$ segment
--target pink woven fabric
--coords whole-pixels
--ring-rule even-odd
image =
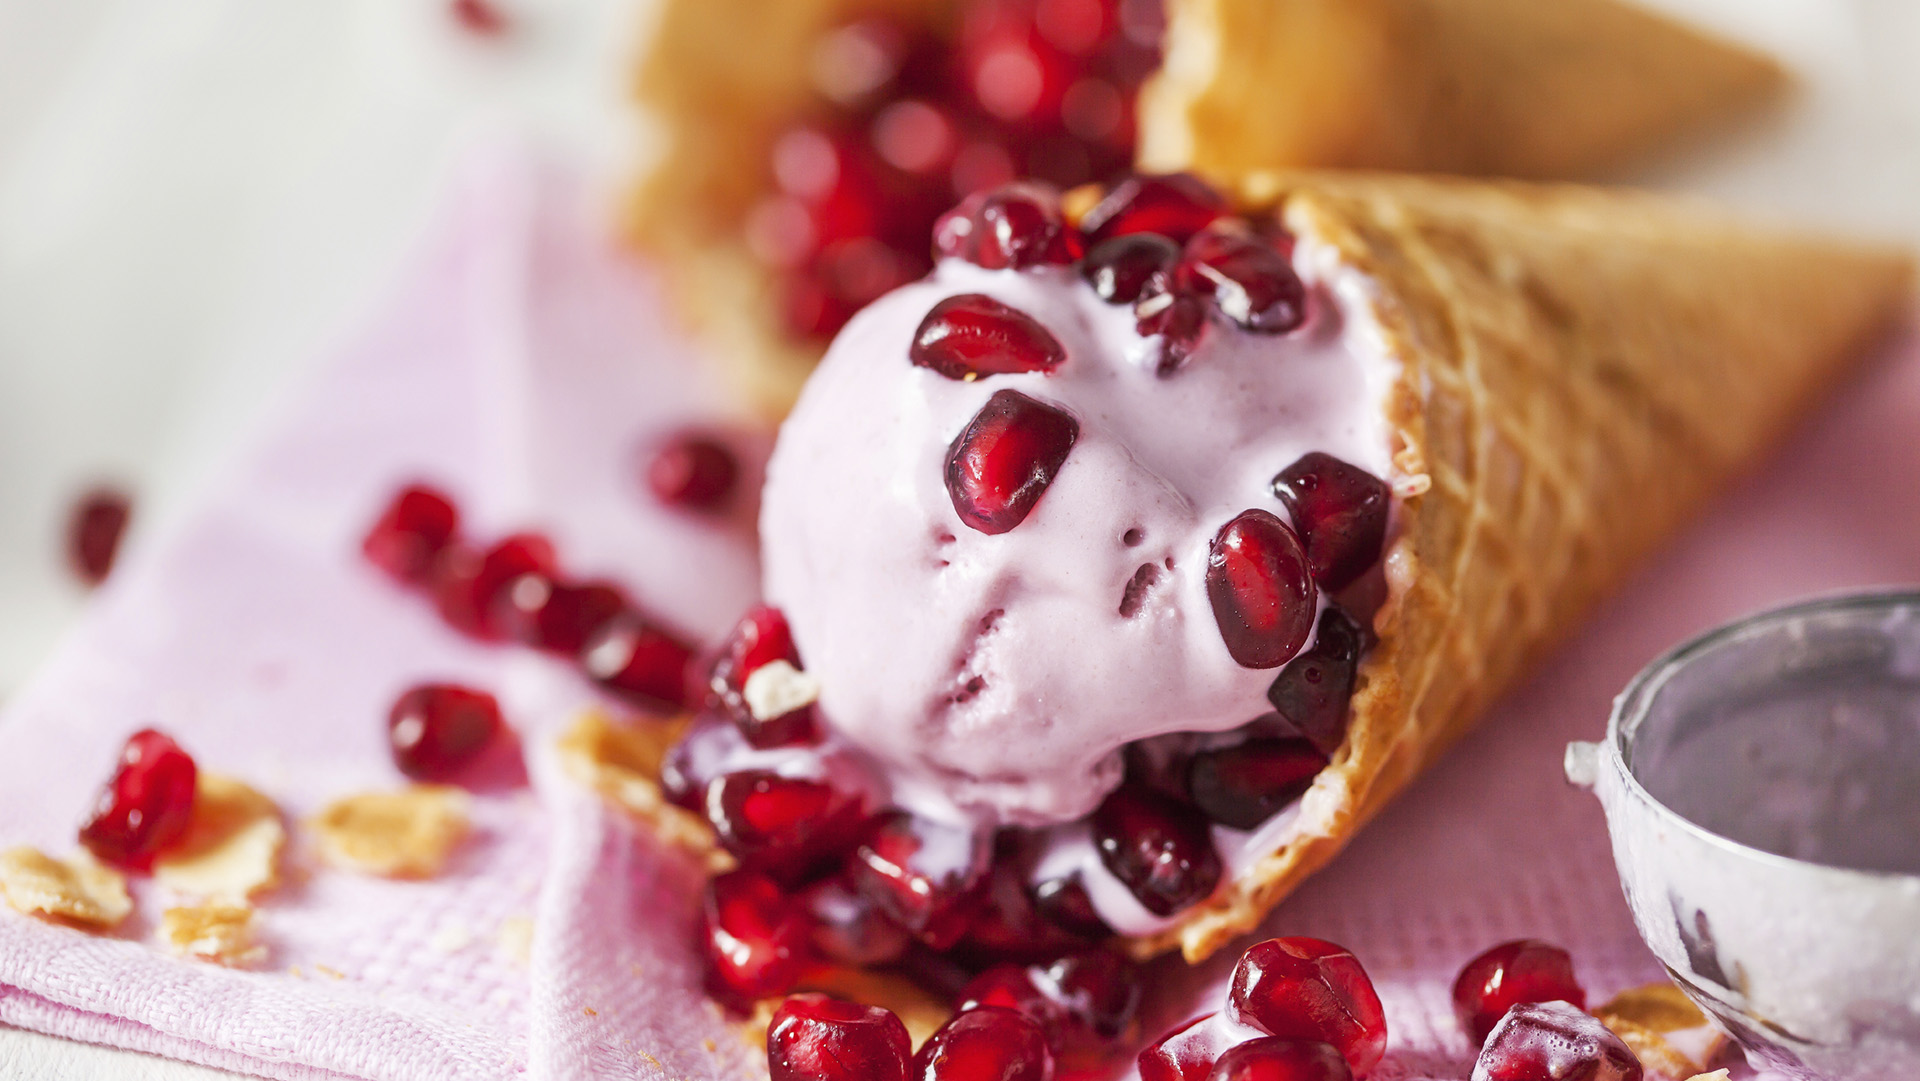
[[[566,668],[520,651],[471,645],[443,628],[422,602],[385,584],[357,560],[356,538],[397,481],[427,476],[455,491],[480,537],[528,524],[552,534],[568,567],[619,577],[653,609],[711,640],[752,597],[755,568],[744,523],[708,525],[650,509],[635,487],[635,442],[689,418],[725,416],[725,400],[671,331],[650,283],[581,221],[571,189],[497,159],[474,172],[390,308],[312,384],[194,514],[124,563],[80,630],[0,721],[0,841],[63,850],[124,734],[147,723],[173,731],[207,768],[248,778],[298,818],[345,791],[396,784],[379,723],[397,690],[418,678],[450,677],[497,689],[529,752],[532,787],[478,799],[479,838],[442,879],[397,884],[313,869],[264,904],[271,963],[248,973],[174,960],[146,943],[153,907],[120,936],[94,937],[0,912],[0,1021],[280,1078],[539,1078],[734,1079],[755,1074],[755,1055],[700,994],[691,941],[696,875],[560,775],[547,749],[552,731],[595,695]],[[1380,1081],[1464,1078],[1471,1052],[1452,1020],[1446,992],[1461,962],[1496,941],[1530,934],[1566,944],[1596,997],[1660,977],[1620,901],[1597,804],[1560,780],[1563,744],[1600,733],[1612,694],[1651,656],[1688,634],[1770,603],[1829,588],[1920,579],[1920,501],[1868,480],[1920,475],[1920,347],[1897,342],[1755,480],[1738,489],[1597,615],[1589,627],[1268,922],[1273,933],[1314,934],[1352,946],[1377,980],[1388,1010],[1393,1045]],[[1229,956],[1195,970],[1163,961],[1149,1032],[1215,1007]],[[496,942],[526,917],[537,925],[528,966]]]

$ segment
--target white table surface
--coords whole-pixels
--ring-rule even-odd
[[[176,510],[289,377],[317,360],[373,300],[426,217],[448,164],[475,140],[508,137],[551,141],[579,157],[612,188],[647,152],[646,130],[625,101],[630,62],[654,0],[498,0],[517,28],[500,40],[474,39],[453,29],[444,0],[169,0],[0,0],[0,699],[26,679],[85,598],[64,573],[59,535],[73,493],[93,479],[117,480],[137,493],[133,541]],[[1643,182],[1717,197],[1759,214],[1920,245],[1920,3],[1915,0],[1651,0],[1781,55],[1802,75],[1804,90],[1783,115],[1645,174]],[[196,1081],[233,1075],[0,1027],[0,1079]]]

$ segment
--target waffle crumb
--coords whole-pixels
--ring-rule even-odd
[[[1712,1077],[1700,1074],[1704,1063],[1712,1058],[1721,1039],[1702,1012],[1672,983],[1659,982],[1621,992],[1593,1011],[1595,1017],[1622,1039],[1648,1069],[1670,1078]]]
[[[1686,1081],[1730,1081],[1731,1074],[1728,1069],[1723,1068],[1711,1072],[1697,1074]]]
[[[268,797],[240,781],[215,774],[201,773],[197,780],[192,816],[185,836],[154,864],[153,875],[158,884],[177,893],[230,903],[243,902],[279,884],[279,859],[287,836],[278,807]]]
[[[315,967],[316,972],[326,977],[337,981],[346,979],[345,973],[326,965],[316,964]]]
[[[710,826],[704,820],[666,801],[658,782],[662,760],[685,729],[682,723],[650,724],[643,727],[618,724],[598,710],[584,712],[556,743],[566,773],[649,826],[653,834],[702,859],[716,873],[732,868],[733,859],[716,845]]]
[[[85,929],[103,931],[117,927],[131,914],[132,906],[124,876],[80,852],[65,860],[55,859],[34,848],[23,846],[0,852],[0,891],[9,906],[20,912]]]
[[[312,819],[309,827],[317,834],[323,858],[335,866],[370,874],[398,878],[428,878],[438,874],[468,832],[467,799],[461,790],[449,786],[413,785],[396,792],[363,793],[336,800]]]
[[[512,960],[522,965],[530,964],[535,922],[526,916],[512,916],[503,920],[497,933],[497,942],[502,953]]]
[[[244,967],[256,964],[265,958],[267,950],[254,939],[254,910],[250,905],[215,902],[201,905],[169,908],[163,912],[157,934],[161,941],[176,956],[208,961],[232,967]]]

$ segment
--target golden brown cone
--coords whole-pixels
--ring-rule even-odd
[[[1274,168],[1341,167],[1550,179],[1598,176],[1776,95],[1786,86],[1786,75],[1774,61],[1619,0],[1170,0],[1166,61],[1142,95],[1140,162],[1153,171],[1191,169],[1218,179]]]
[[[1378,286],[1375,314],[1402,373],[1387,405],[1395,440],[1396,484],[1431,487],[1402,503],[1401,532],[1386,556],[1391,597],[1374,624],[1380,640],[1362,662],[1347,741],[1302,807],[1319,830],[1268,857],[1164,933],[1129,944],[1142,956],[1177,947],[1196,961],[1252,927],[1298,882],[1333,856],[1365,821],[1472,724],[1499,693],[1713,491],[1775,441],[1910,298],[1913,267],[1904,254],[1740,227],[1697,205],[1640,193],[1580,187],[1348,174],[1253,175],[1238,193],[1250,208],[1275,207],[1296,235],[1325,241]]]

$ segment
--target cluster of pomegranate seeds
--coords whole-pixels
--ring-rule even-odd
[[[1019,525],[1033,510],[1062,467],[1079,435],[1078,422],[1064,411],[1015,391],[1003,390],[995,393],[953,441],[946,458],[945,483],[957,515],[971,528],[990,535],[1008,532]]]
[[[1216,535],[1209,552],[1206,580],[1209,599],[1227,649],[1237,663],[1248,668],[1277,668],[1298,653],[1312,631],[1318,593],[1309,571],[1306,553],[1292,527],[1265,510],[1251,509],[1230,520]]]
[[[760,606],[750,610],[736,626],[711,671],[708,682],[710,706],[734,722],[750,744],[761,749],[814,743],[820,737],[814,707],[809,703],[770,717],[757,717],[746,697],[746,685],[755,673],[778,661],[798,672],[804,669],[784,614],[774,607]]]
[[[107,488],[89,490],[77,501],[70,512],[67,535],[67,557],[74,574],[86,585],[99,585],[111,571],[131,510],[130,500],[123,492]]]
[[[1559,1001],[1584,1009],[1586,994],[1575,976],[1571,957],[1565,950],[1542,941],[1528,939],[1503,943],[1475,957],[1463,968],[1452,989],[1453,1007],[1462,1027],[1475,1042],[1484,1042],[1499,1020],[1515,1005]]]
[[[783,993],[792,988],[809,957],[807,925],[793,900],[773,878],[749,868],[714,875],[708,882],[704,896],[703,925],[710,990],[725,1001],[734,1003]]]
[[[711,513],[725,508],[733,495],[740,473],[739,464],[733,452],[725,444],[709,435],[689,431],[675,434],[652,449],[645,462],[645,481],[653,496],[664,505]]]
[[[772,1081],[907,1081],[913,1055],[908,1032],[898,1017],[883,1008],[853,1004],[817,993],[790,996],[775,1013],[768,1029],[768,1062]]]
[[[1338,608],[1329,606],[1321,615],[1313,646],[1289,662],[1268,688],[1267,695],[1285,729],[1310,741],[1323,755],[1332,755],[1345,739],[1349,706],[1363,643],[1362,629]]]
[[[1319,451],[1304,455],[1274,478],[1271,488],[1285,506],[1305,546],[1314,580],[1326,591],[1337,591],[1352,583],[1379,561],[1388,520],[1389,492],[1385,483],[1366,471]]]
[[[79,831],[80,843],[101,862],[141,873],[149,869],[156,855],[183,835],[191,819],[198,773],[194,760],[168,736],[151,728],[134,733],[124,745],[115,772],[103,788],[90,815]]]
[[[1063,219],[1058,191],[1040,184],[1020,181],[969,196],[935,222],[933,236],[934,254],[940,257],[956,257],[991,270],[1071,265],[1082,256],[1083,244],[1080,233]]]
[[[1471,1081],[1642,1081],[1644,1069],[1630,1047],[1592,1015],[1564,1002],[1553,1001],[1513,1006],[1490,1032],[1475,1063]]]
[[[1170,916],[1211,895],[1224,872],[1205,823],[1192,809],[1139,785],[1128,782],[1108,795],[1089,820],[1094,844],[1106,869],[1128,888],[1145,909],[1158,916]]]
[[[456,778],[481,759],[506,730],[498,703],[491,694],[454,684],[432,683],[412,687],[397,699],[390,712],[388,722],[389,745],[396,765],[408,777],[425,782],[442,782]]]
[[[1231,1019],[1273,1036],[1298,1040],[1321,1040],[1337,1048],[1357,1077],[1367,1075],[1384,1057],[1388,1031],[1380,1000],[1362,966],[1348,949],[1314,938],[1294,937],[1268,940],[1251,947],[1242,956],[1233,975],[1226,1008]]]
[[[970,381],[995,374],[1026,372],[1050,372],[1065,360],[1065,351],[1049,331],[1027,314],[982,294],[962,294],[944,299],[935,305],[917,328],[908,354],[912,362],[954,380]]]
[[[556,556],[551,541],[534,533],[512,534],[483,551],[458,545],[449,546],[438,561],[431,589],[442,618],[459,631],[480,638],[504,638],[511,589],[526,575],[552,576],[556,569]]]
[[[1234,746],[1196,753],[1190,760],[1187,787],[1193,805],[1215,823],[1251,831],[1304,793],[1328,762],[1327,755],[1305,738],[1254,738]]]
[[[983,1005],[958,1013],[928,1039],[913,1059],[912,1076],[918,1081],[1054,1081],[1055,1057],[1040,1026],[1020,1011],[997,1006]]]
[[[577,656],[606,629],[627,612],[629,605],[624,593],[613,584],[598,582],[574,584],[556,580],[549,573],[528,573],[514,580],[504,592],[504,603],[496,605],[493,613],[506,638],[561,656]]]
[[[866,816],[859,800],[841,793],[828,782],[785,776],[766,770],[741,770],[712,779],[705,790],[705,811],[721,845],[748,866],[788,883],[801,881],[844,859],[866,829]]]

